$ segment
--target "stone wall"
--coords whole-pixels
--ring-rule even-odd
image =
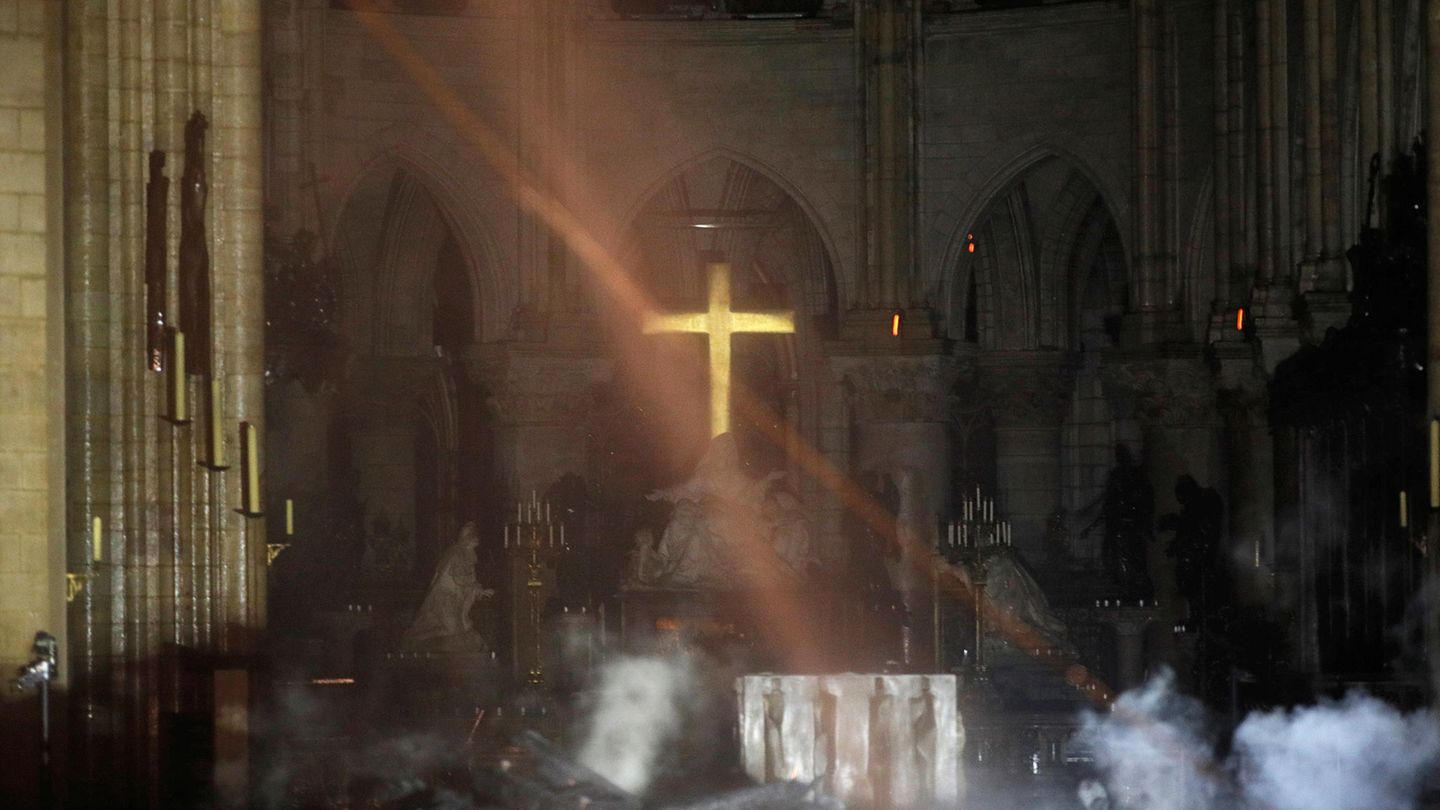
[[[63,501],[62,411],[61,305],[56,232],[51,228],[59,202],[58,151],[55,147],[59,72],[47,10],[55,5],[41,0],[3,0],[0,4],[0,152],[0,678],[0,702],[0,748],[8,752],[0,761],[0,796],[33,796],[33,762],[26,758],[37,715],[34,693],[15,698],[8,685],[15,668],[28,661],[34,632],[42,629],[64,639]]]

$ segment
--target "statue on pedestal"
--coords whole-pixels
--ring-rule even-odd
[[[462,528],[458,538],[444,554],[416,617],[404,637],[403,646],[406,651],[431,651],[453,653],[483,653],[488,646],[472,624],[470,612],[478,600],[493,596],[495,592],[480,585],[476,571],[479,531],[472,521]]]

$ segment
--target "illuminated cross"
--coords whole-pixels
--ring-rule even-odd
[[[706,311],[690,313],[664,314],[649,313],[646,317],[642,328],[646,334],[667,333],[702,333],[708,335],[711,402],[710,408],[712,437],[728,432],[730,428],[730,400],[732,354],[731,335],[735,333],[795,333],[794,311],[738,312],[731,310],[730,265],[722,262],[707,263],[708,291],[708,306]]]

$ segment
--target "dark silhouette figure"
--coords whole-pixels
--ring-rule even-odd
[[[211,318],[212,299],[209,256],[205,224],[205,211],[208,193],[205,147],[205,134],[208,124],[204,115],[196,111],[188,121],[185,130],[185,165],[181,180],[181,230],[179,246],[180,316],[179,328],[187,334],[187,372],[193,374],[209,374],[212,353]]]
[[[1153,536],[1154,505],[1153,490],[1127,447],[1118,442],[1115,448],[1116,466],[1108,473],[1104,494],[1083,511],[1089,512],[1101,506],[1099,514],[1081,533],[1082,538],[1103,521],[1105,531],[1102,547],[1102,560],[1105,570],[1120,586],[1125,598],[1143,598],[1151,595],[1152,588],[1147,569],[1147,548]]]
[[[1178,588],[1189,604],[1189,617],[1205,622],[1219,612],[1229,597],[1229,560],[1221,544],[1223,502],[1214,488],[1202,487],[1189,474],[1178,477],[1175,487],[1176,497],[1180,504],[1180,512],[1161,517],[1159,527],[1162,531],[1173,530],[1176,536],[1167,547],[1167,554],[1175,559]]]
[[[1161,517],[1160,530],[1173,530],[1175,535],[1166,552],[1176,560],[1177,587],[1188,604],[1188,624],[1196,635],[1193,675],[1200,694],[1208,701],[1219,705],[1228,699],[1235,660],[1232,639],[1232,617],[1228,607],[1230,595],[1230,562],[1222,542],[1223,503],[1215,489],[1202,487],[1190,475],[1181,475],[1176,481],[1175,492],[1181,511]]]

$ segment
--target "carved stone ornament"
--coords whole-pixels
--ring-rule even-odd
[[[493,393],[492,402],[500,421],[510,424],[564,424],[587,420],[593,411],[598,392],[611,379],[612,371],[611,362],[605,358],[553,355],[510,350],[497,350],[479,359],[476,372]]]
[[[849,391],[851,404],[858,419],[868,422],[930,422],[946,420],[953,404],[955,384],[961,373],[961,365],[955,358],[941,355],[921,355],[917,356],[876,356],[831,358],[832,367]]]
[[[1198,358],[1142,358],[1136,359],[1108,358],[1100,367],[1101,378],[1109,397],[1132,404],[1136,416],[1147,422],[1168,425],[1200,425],[1214,423],[1218,417],[1214,373]]]
[[[1063,420],[1070,403],[1077,365],[1074,356],[1068,353],[1048,352],[993,352],[982,357],[978,383],[998,425],[1054,425]]]

